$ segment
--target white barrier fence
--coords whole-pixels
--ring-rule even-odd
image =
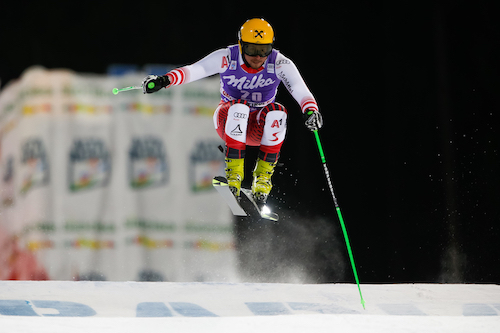
[[[211,78],[147,95],[138,90],[112,95],[112,88],[139,85],[144,75],[129,75],[118,77],[79,74],[66,70],[48,70],[36,67],[27,70],[19,80],[7,86],[0,94],[0,269],[0,279],[49,279],[68,280],[89,279],[100,280],[227,281],[237,279],[231,213],[211,187],[212,177],[223,173],[223,157],[216,147],[222,142],[213,128],[212,114],[220,99],[218,79]]]

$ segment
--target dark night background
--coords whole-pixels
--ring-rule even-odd
[[[320,135],[335,189],[348,231],[361,282],[445,282],[500,283],[499,221],[500,191],[499,119],[500,93],[499,52],[500,22],[492,4],[475,1],[396,2],[392,4],[369,1],[315,2],[248,2],[247,6],[240,2],[144,2],[105,1],[101,2],[26,1],[3,4],[0,13],[0,75],[2,87],[32,65],[38,64],[48,68],[67,68],[80,72],[105,73],[109,64],[120,63],[141,65],[155,63],[183,65],[192,63],[214,50],[235,43],[237,31],[246,18],[265,17],[275,28],[276,47],[295,62],[319,104],[325,123]],[[304,261],[303,266],[315,273],[313,282],[353,281],[344,242],[313,135],[304,128],[298,105],[282,86],[277,100],[289,109],[289,132],[281,153],[284,165],[275,172],[272,204],[279,204],[282,222],[260,237],[268,244],[259,254],[243,253],[242,258],[262,256],[261,268],[247,266],[247,270],[271,271],[280,262],[291,265]],[[237,221],[242,244],[251,237],[257,237],[262,228],[244,226],[249,221]]]

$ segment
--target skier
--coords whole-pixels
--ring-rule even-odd
[[[221,101],[214,113],[213,120],[218,134],[225,142],[225,172],[229,187],[238,200],[240,196],[241,182],[244,177],[244,162],[246,146],[259,146],[258,158],[253,172],[252,193],[256,202],[261,206],[265,204],[272,187],[271,177],[274,172],[285,136],[287,121],[287,109],[275,101],[278,86],[281,81],[300,106],[307,127],[313,131],[322,127],[323,121],[316,102],[293,62],[272,47],[275,41],[273,27],[263,19],[255,18],[247,21],[241,26],[238,35],[238,44],[215,51],[194,64],[172,70],[163,76],[149,75],[142,82],[144,93],[153,93],[164,87],[169,88],[177,85],[184,84],[216,74],[220,74],[221,90]]]

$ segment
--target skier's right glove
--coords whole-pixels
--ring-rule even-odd
[[[142,83],[143,91],[144,94],[157,92],[161,89],[170,85],[170,81],[167,75],[162,76],[152,75],[147,75],[149,76],[145,77]]]
[[[322,115],[316,110],[308,109],[304,111],[303,117],[305,121],[305,125],[308,129],[312,131],[316,131],[317,130],[323,126],[323,122]]]

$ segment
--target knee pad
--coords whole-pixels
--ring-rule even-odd
[[[250,109],[246,104],[237,103],[233,105],[228,109],[227,119],[225,126],[225,132],[226,136],[234,140],[242,143],[246,143],[247,129]]]
[[[268,112],[266,116],[263,134],[261,144],[267,146],[274,146],[282,143],[285,137],[287,124],[287,113],[283,111],[275,110]]]

